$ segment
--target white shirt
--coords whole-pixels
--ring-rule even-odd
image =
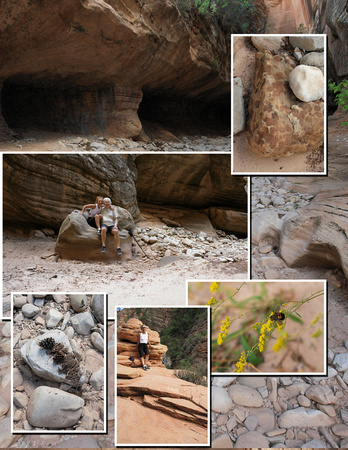
[[[147,344],[148,342],[148,334],[147,332],[145,333],[140,333],[140,339],[139,343],[142,344]]]

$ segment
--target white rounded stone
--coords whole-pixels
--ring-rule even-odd
[[[233,405],[232,401],[230,397],[225,389],[219,387],[213,386],[212,389],[212,411],[219,413],[226,413],[230,411],[232,409]]]
[[[284,412],[278,419],[278,425],[280,428],[307,427],[312,427],[320,425],[321,426],[330,426],[334,424],[335,420],[331,418],[326,414],[322,412],[317,410],[307,409],[303,407],[300,407],[295,409]]]
[[[302,101],[307,102],[318,100],[324,97],[324,78],[323,74],[320,69],[316,67],[304,65],[299,65],[292,70],[289,75],[289,84],[292,91],[296,97]]]

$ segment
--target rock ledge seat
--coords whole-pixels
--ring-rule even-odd
[[[116,244],[113,235],[108,233],[106,237],[106,253],[101,254],[101,238],[97,233],[97,229],[92,227],[88,224],[86,219],[87,215],[81,215],[79,210],[74,211],[67,216],[61,225],[55,248],[56,251],[62,259],[71,259],[83,261],[126,261],[132,259],[132,239],[127,230],[134,229],[134,222],[130,213],[123,208],[117,206],[117,211],[119,219],[118,224],[122,253],[121,257],[116,255]]]

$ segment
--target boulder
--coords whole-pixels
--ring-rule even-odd
[[[322,36],[290,36],[289,40],[294,49],[295,48],[298,47],[308,52],[324,50],[324,39],[326,39]]]
[[[80,313],[86,309],[88,301],[86,295],[84,294],[71,294],[70,296],[69,294],[70,305],[74,312]]]
[[[233,78],[233,135],[238,133],[245,129],[245,122],[246,120],[245,115],[245,111],[243,94],[243,90],[242,81],[240,77]]]
[[[293,214],[289,218],[285,216],[281,233],[280,252],[281,257],[289,267],[297,267],[309,265],[317,265],[321,267],[331,267],[342,268],[346,278],[348,278],[348,214],[347,208],[348,190],[343,187],[341,190],[333,189],[327,189],[317,194],[310,204],[302,208],[301,211]]]
[[[69,340],[64,332],[59,330],[53,330],[28,341],[20,349],[21,356],[35,374],[46,380],[59,382],[60,383],[65,383],[74,386],[81,386],[85,381],[86,377],[81,368],[81,376],[78,382],[72,380],[67,378],[65,373],[59,373],[60,365],[54,362],[51,355],[47,353],[45,349],[38,345],[41,340],[51,337],[54,339],[56,343],[61,343],[72,353],[72,349]]]
[[[212,207],[208,209],[208,216],[213,225],[217,228],[226,232],[241,236],[246,236],[247,234],[248,215],[244,212],[234,211],[228,208],[218,207]]]
[[[313,66],[319,68],[322,72],[324,75],[324,53],[322,52],[311,52],[302,57],[300,61],[300,65],[305,64],[303,65],[309,66]]]
[[[297,98],[305,102],[311,102],[317,100],[319,100],[324,97],[324,77],[322,71],[316,67],[301,64],[292,70],[289,75],[289,84],[291,89]]]
[[[119,218],[119,234],[121,243],[122,255],[118,256],[116,253],[116,244],[113,236],[109,232],[106,237],[106,253],[101,254],[101,238],[97,233],[97,229],[89,226],[85,218],[81,215],[79,211],[75,211],[68,215],[61,225],[55,248],[62,259],[72,259],[84,261],[111,261],[132,260],[132,239],[125,228],[133,228],[134,224],[133,220],[129,213],[122,208],[118,208]]]
[[[249,105],[249,120],[247,138],[250,149],[261,156],[272,157],[289,156],[295,153],[304,153],[318,148],[324,142],[324,103],[319,100],[307,103],[303,103],[296,98],[291,91],[288,82],[290,72],[296,67],[296,63],[288,57],[283,55],[272,56],[270,52],[258,52],[255,58],[255,69],[253,81],[253,88]]]
[[[75,331],[77,333],[81,335],[86,335],[90,334],[91,328],[95,325],[94,320],[94,319],[91,313],[87,312],[83,312],[75,315],[71,318],[71,324]]]
[[[76,424],[81,417],[83,412],[84,400],[80,397],[52,387],[41,386],[36,388],[30,398],[27,410],[27,418],[29,423],[35,427],[50,429],[62,429],[70,427]]]
[[[281,47],[283,41],[281,36],[264,36],[260,35],[262,36],[252,36],[251,39],[252,43],[257,50],[262,51],[269,50],[267,51],[275,52],[279,51]]]

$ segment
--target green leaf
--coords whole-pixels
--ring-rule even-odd
[[[291,314],[287,317],[292,320],[293,320],[293,321],[298,323],[303,324],[303,323],[302,319],[296,316],[296,315]]]

